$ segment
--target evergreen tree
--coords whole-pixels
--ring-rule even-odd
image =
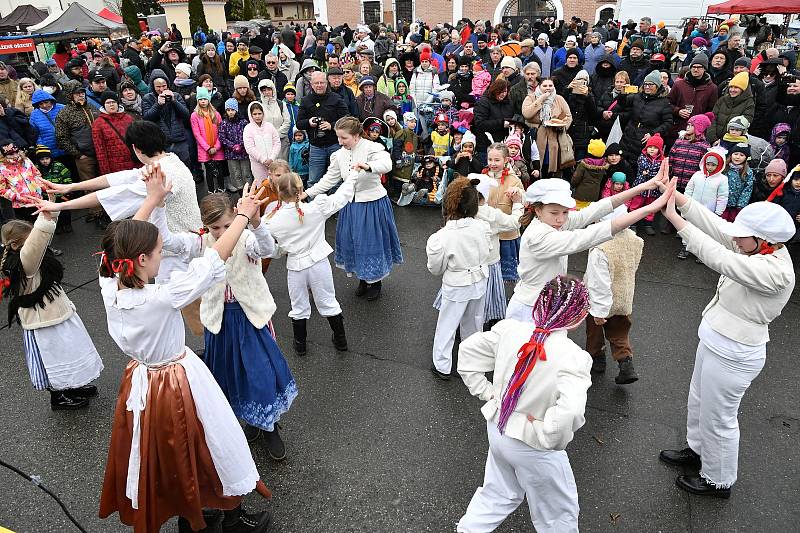
[[[121,5],[121,14],[124,23],[127,27],[131,37],[138,37],[142,32],[142,31],[139,25],[137,11],[135,6],[133,0],[122,0]]]
[[[192,34],[196,31],[198,27],[202,27],[205,31],[208,28],[201,0],[189,0],[188,5],[190,30]]]
[[[242,8],[242,16],[241,21],[251,21],[254,17],[253,11],[252,0],[242,0],[243,5]]]

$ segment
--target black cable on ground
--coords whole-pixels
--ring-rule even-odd
[[[76,519],[75,519],[62,501],[42,483],[40,477],[30,475],[11,465],[0,459],[0,466],[3,466],[29,481],[38,487],[56,501],[70,521],[83,533],[88,533]]]

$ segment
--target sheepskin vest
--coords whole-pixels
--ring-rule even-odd
[[[266,325],[276,310],[276,306],[261,269],[261,262],[248,257],[245,246],[247,236],[250,232],[246,229],[240,237],[231,256],[226,262],[226,277],[225,281],[218,283],[203,295],[200,308],[200,318],[203,325],[213,334],[218,334],[221,328],[225,299],[225,289],[228,284],[234,296],[241,306],[246,316],[256,329],[261,329]],[[213,246],[216,241],[210,234],[204,234],[203,239],[204,249]]]
[[[632,314],[635,285],[635,276],[641,259],[644,241],[631,230],[627,229],[619,233],[612,239],[597,246],[606,254],[608,260],[613,302],[608,316],[616,316],[620,315],[627,316]]]

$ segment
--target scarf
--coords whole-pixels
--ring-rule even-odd
[[[56,258],[50,248],[46,250],[39,268],[41,279],[40,285],[32,292],[28,294],[23,294],[27,283],[27,279],[24,273],[19,251],[9,248],[3,265],[3,273],[8,277],[4,277],[2,287],[3,294],[11,298],[8,307],[8,323],[10,327],[15,320],[19,320],[17,311],[21,308],[44,308],[47,303],[55,300],[61,290],[60,282],[63,278],[63,266]]]
[[[196,83],[193,79],[189,78],[185,79],[176,78],[174,81],[175,85],[179,87],[187,87],[191,86]]]
[[[203,120],[204,129],[206,141],[209,147],[214,147],[217,142],[217,130],[214,124],[214,117],[211,113],[209,108],[209,111],[201,111],[198,113]]]
[[[552,118],[553,107],[556,95],[556,92],[550,92],[547,96],[542,105],[540,112],[540,119],[542,124],[549,122]],[[534,98],[538,99],[540,97],[544,94],[540,86],[536,88],[534,94]]]
[[[121,96],[120,97],[120,101],[126,111],[133,111],[141,115],[142,113],[142,97],[138,93],[134,99],[127,99]]]

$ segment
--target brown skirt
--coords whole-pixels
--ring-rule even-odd
[[[133,427],[133,413],[125,407],[131,388],[133,371],[139,363],[132,360],[126,368],[119,391],[100,505],[99,517],[105,518],[118,511],[121,522],[134,528],[134,533],[156,533],[165,522],[174,516],[183,516],[195,531],[207,527],[201,512],[203,508],[231,510],[241,503],[242,496],[223,496],[223,488],[205,441],[203,428],[197,416],[191,390],[182,364],[172,364],[148,373],[148,389],[145,408],[141,415],[141,462],[139,484],[138,509],[133,509],[126,493],[126,486]]]

